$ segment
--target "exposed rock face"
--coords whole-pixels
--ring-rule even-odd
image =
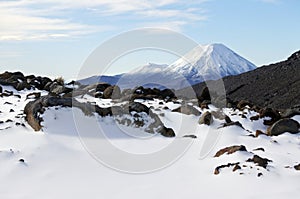
[[[211,113],[207,111],[207,112],[204,113],[200,118],[198,122],[199,124],[203,124],[210,125],[213,123],[213,118]]]
[[[227,147],[220,150],[216,153],[214,157],[219,157],[224,154],[225,154],[225,153],[229,155],[230,154],[232,154],[238,151],[247,151],[246,147],[243,145],[236,146],[238,145],[235,146]]]
[[[282,119],[273,124],[269,129],[268,127],[268,132],[267,130],[268,135],[273,136],[277,136],[282,134],[286,132],[288,132],[294,134],[299,133],[299,130],[300,126],[298,122],[292,119],[289,119],[285,118],[287,119]]]
[[[238,102],[242,100],[246,100],[260,107],[268,107],[278,109],[285,109],[294,107],[300,104],[300,80],[297,74],[300,74],[300,61],[299,57],[300,51],[295,53],[285,61],[284,61],[266,66],[259,67],[254,70],[234,76],[230,76],[223,78],[224,86],[225,84],[226,96],[229,101]],[[193,86],[196,93],[200,93],[207,86],[204,82]],[[181,92],[177,92],[179,98],[181,93],[183,97],[185,94],[184,88]],[[217,84],[217,81],[210,81],[211,85]]]

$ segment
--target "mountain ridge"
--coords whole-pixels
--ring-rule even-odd
[[[223,80],[226,92],[226,96],[229,102],[237,102],[241,100],[247,100],[258,106],[265,107],[269,107],[278,109],[295,108],[300,108],[300,76],[299,78],[300,70],[300,51],[297,51],[285,60],[280,62],[262,66],[254,70],[237,75],[224,77]],[[203,82],[192,86],[196,93],[200,93],[206,87],[206,83]],[[184,94],[185,89],[183,89],[178,92]],[[211,81],[208,83],[213,84],[218,81]]]
[[[176,89],[183,88],[207,80],[213,80],[230,75],[235,75],[255,69],[256,66],[227,47],[222,44],[211,44],[209,45],[200,45],[191,50],[191,51],[170,65],[150,63],[125,74],[114,76],[110,76],[112,82],[107,82],[113,84],[118,81],[118,85],[122,88],[130,88],[142,85],[161,84],[161,86]],[[83,82],[96,83],[97,78],[92,79],[79,80],[79,82]],[[98,81],[109,80],[106,76],[98,76]],[[103,80],[102,77],[107,78]]]

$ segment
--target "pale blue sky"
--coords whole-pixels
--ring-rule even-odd
[[[33,0],[0,0],[0,71],[11,70],[21,70],[27,74],[31,73],[56,77],[61,75],[67,78],[75,77],[84,61],[92,51],[104,41],[122,32],[137,28],[150,27],[161,27],[181,32],[201,44],[222,43],[258,66],[283,60],[293,52],[300,49],[300,28],[299,24],[300,20],[299,10],[300,6],[300,0],[203,0],[198,1],[160,0],[146,0],[142,1],[136,0],[127,1],[121,0]],[[158,56],[154,53],[150,53],[148,57],[137,54],[138,59],[134,59],[130,65],[138,65],[150,62],[157,62],[162,63],[174,61],[174,56]]]

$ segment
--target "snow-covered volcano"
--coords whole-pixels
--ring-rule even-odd
[[[204,80],[218,79],[222,77],[233,75],[237,75],[255,69],[256,67],[255,65],[239,55],[224,45],[222,44],[212,44],[210,45],[200,46],[200,45],[195,48],[174,63],[170,65],[166,69],[166,71],[170,71],[170,73],[176,73],[185,77],[192,83],[201,82]]]
[[[172,64],[168,65],[162,65],[150,63],[122,75],[118,75],[111,78],[114,82],[107,82],[112,83],[118,82],[118,85],[122,88],[131,88],[136,86],[145,85],[149,86],[158,84],[164,87],[174,88],[176,89],[181,88],[201,82],[208,80],[213,80],[232,75],[236,75],[255,69],[255,65],[237,54],[222,44],[212,44],[210,45],[198,46]],[[81,82],[95,83],[97,79],[93,78],[94,79],[86,79]],[[103,76],[99,76],[98,80],[103,81]]]

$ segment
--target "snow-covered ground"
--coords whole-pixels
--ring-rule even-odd
[[[110,117],[102,118],[98,116],[88,117],[75,108],[68,108],[54,107],[47,109],[43,116],[43,131],[35,132],[26,122],[22,115],[24,107],[29,100],[25,100],[28,93],[33,91],[23,91],[17,92],[10,87],[4,87],[4,90],[13,90],[16,94],[20,94],[21,98],[14,96],[0,98],[1,109],[0,120],[5,122],[0,125],[0,198],[7,199],[62,199],[103,198],[107,199],[128,198],[141,198],[145,199],[162,198],[182,199],[215,198],[239,199],[244,198],[269,198],[278,199],[285,198],[294,199],[299,198],[300,190],[300,171],[296,171],[293,166],[300,163],[300,134],[293,135],[288,133],[275,137],[261,136],[257,138],[249,136],[249,132],[238,127],[234,126],[218,129],[223,121],[215,119],[212,126],[198,125],[199,116],[186,115],[169,111],[178,107],[178,104],[169,103],[159,104],[159,100],[142,102],[148,106],[153,106],[165,126],[173,128],[177,136],[173,138],[166,138],[159,135],[145,134],[141,130],[123,126],[116,126]],[[135,174],[117,170],[103,164],[95,157],[84,143],[84,137],[78,135],[74,118],[74,112],[82,118],[81,129],[88,131],[97,131],[88,124],[96,121],[101,127],[105,128],[107,139],[114,147],[132,154],[144,154],[156,152],[168,147],[176,141],[183,142],[188,141],[192,143],[173,163],[164,168],[151,172]],[[254,132],[259,129],[265,132],[267,127],[262,124],[262,119],[252,122],[248,119],[241,118],[238,111],[226,109],[225,113],[230,116],[233,121],[240,121],[247,130]],[[209,133],[218,133],[216,144],[206,157],[200,157],[200,153]],[[244,145],[249,152],[239,152],[229,155],[223,155],[217,158],[214,156],[218,150],[233,145]],[[257,166],[253,163],[245,161],[254,155],[253,154],[272,160],[266,169]],[[232,172],[232,168],[222,168],[219,175],[213,175],[216,167],[224,164],[240,162],[243,167],[239,170]],[[97,104],[102,107],[110,105],[111,101],[98,99]],[[196,139],[181,137],[190,134],[197,135]],[[254,115],[254,112],[245,111],[247,118]],[[300,122],[300,116],[295,116],[294,119]],[[254,149],[263,147],[265,152]],[[86,99],[81,100],[94,100],[85,95]],[[258,173],[262,173],[264,176],[258,177]],[[120,162],[127,161],[120,157]],[[9,118],[13,122],[6,122]],[[129,135],[125,133],[132,131]],[[162,108],[166,106],[170,109]]]

